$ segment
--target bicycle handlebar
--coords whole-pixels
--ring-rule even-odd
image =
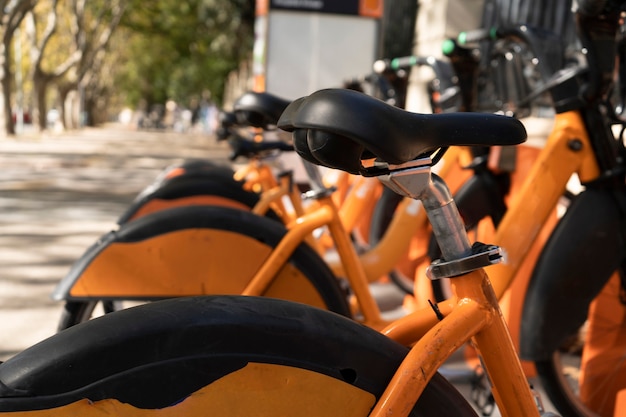
[[[373,74],[380,76],[388,71],[397,71],[401,69],[406,69],[417,66],[426,66],[431,68],[435,74],[436,83],[432,85],[433,90],[437,92],[437,99],[433,101],[433,96],[431,93],[431,104],[434,111],[442,111],[442,109],[435,110],[435,107],[439,107],[442,103],[453,99],[458,93],[455,80],[455,72],[448,62],[437,59],[431,56],[413,56],[398,57],[391,59],[387,59],[377,60],[373,65]]]
[[[404,57],[400,57],[391,59],[377,60],[373,65],[373,71],[380,74],[388,70],[396,70],[409,68],[415,66],[420,66],[425,65],[432,66],[436,64],[436,59],[433,57],[408,56]]]
[[[460,32],[456,40],[460,45],[465,45],[473,43],[477,43],[484,40],[493,40],[497,39],[501,36],[496,27],[490,28],[483,28],[472,30]],[[445,42],[444,47],[445,49]]]
[[[529,46],[533,53],[537,58],[538,63],[537,67],[544,82],[547,82],[558,70],[562,69],[564,61],[564,48],[560,37],[555,33],[536,27],[522,24],[517,25],[487,28],[461,32],[455,41],[462,46],[487,40],[509,39],[519,41]],[[449,40],[447,45],[445,42],[443,48],[450,47],[453,41]]]
[[[405,69],[416,66],[428,66],[435,72],[435,76],[441,84],[440,90],[443,90],[452,86],[449,82],[454,75],[452,70],[447,62],[439,60],[432,56],[423,57],[419,56],[407,56],[390,59],[378,60],[373,64],[373,71],[379,75],[388,70],[394,70]]]

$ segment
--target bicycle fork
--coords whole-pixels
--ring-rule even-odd
[[[431,158],[424,158],[396,166],[389,165],[389,173],[379,177],[383,183],[402,195],[421,200],[423,204],[442,252],[443,259],[433,263],[428,272],[432,280],[450,276],[455,297],[442,304],[443,309],[433,306],[435,313],[431,328],[423,334],[414,334],[416,342],[396,372],[389,385],[371,413],[371,417],[402,416],[408,415],[430,379],[449,356],[468,341],[473,340],[481,355],[488,375],[494,386],[494,396],[503,416],[528,416],[539,415],[543,411],[535,399],[527,382],[489,279],[482,267],[501,261],[500,248],[479,244],[471,245],[455,203],[445,183],[430,171]],[[393,338],[393,332],[397,331],[401,334],[407,330],[397,326],[387,335]],[[425,314],[421,311],[413,314]]]

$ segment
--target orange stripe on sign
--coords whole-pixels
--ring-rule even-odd
[[[359,13],[361,16],[365,16],[369,17],[378,18],[382,17],[383,13],[383,0],[360,0],[359,9]]]
[[[256,16],[262,16],[267,15],[269,6],[269,0],[256,0]]]

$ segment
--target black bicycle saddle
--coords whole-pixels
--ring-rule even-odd
[[[295,150],[305,159],[316,164],[347,171],[354,174],[369,175],[373,173],[363,167],[362,160],[375,158],[390,164],[401,164],[433,153],[439,149],[454,145],[466,146],[516,145],[525,141],[527,136],[523,124],[515,118],[498,115],[478,113],[419,114],[403,110],[360,92],[344,89],[325,89],[294,101],[285,109],[277,125],[281,129],[293,132]]]
[[[233,109],[239,123],[245,125],[267,129],[270,126],[275,126],[280,118],[281,114],[288,105],[290,101],[265,92],[247,92],[237,99],[233,105]]]
[[[219,126],[216,132],[216,136],[218,141],[225,140],[230,136],[230,132],[231,128],[237,124],[237,119],[234,112],[221,111],[218,116]]]
[[[227,140],[232,151],[229,157],[229,159],[233,161],[240,157],[252,158],[267,152],[276,151],[294,151],[294,145],[280,141],[261,141],[259,142],[245,138],[240,135],[234,134]]]

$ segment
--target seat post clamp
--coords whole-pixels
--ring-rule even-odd
[[[429,279],[436,280],[443,278],[453,278],[487,266],[499,263],[503,260],[502,251],[500,247],[493,245],[488,245],[478,242],[473,244],[471,253],[465,257],[450,261],[446,261],[442,259],[435,260],[427,269],[426,273]]]

